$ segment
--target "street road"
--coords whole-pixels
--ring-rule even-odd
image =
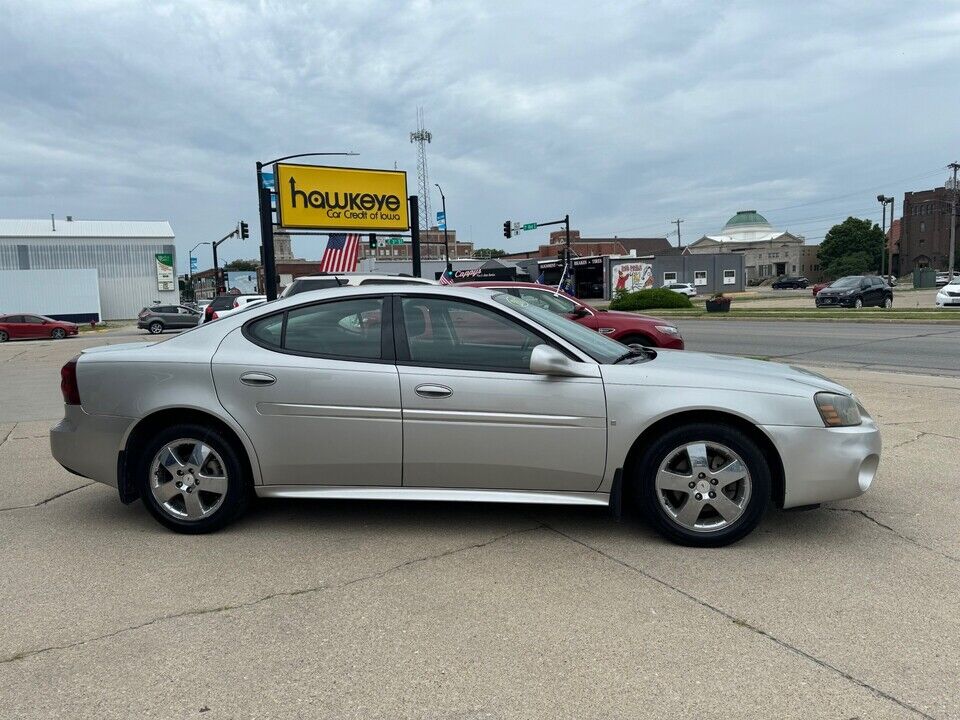
[[[960,325],[910,324],[880,324],[833,322],[699,320],[677,320],[688,350],[768,358],[784,361],[833,366],[840,366],[960,376]]]
[[[160,527],[138,503],[123,507],[114,489],[68,474],[50,458],[47,429],[60,414],[56,371],[81,346],[120,338],[98,336],[59,342],[11,343],[0,347],[0,408],[44,419],[0,421],[0,593],[5,613],[0,628],[0,719],[257,718],[731,718],[960,718],[960,531],[960,493],[951,473],[960,450],[960,435],[940,420],[960,399],[960,379],[835,368],[827,373],[854,389],[882,427],[885,448],[877,482],[868,495],[807,512],[770,512],[756,532],[733,547],[704,551],[669,545],[636,520],[615,523],[603,510],[445,503],[263,501],[227,531],[207,536],[178,536]]]

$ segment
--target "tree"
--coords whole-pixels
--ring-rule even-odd
[[[870,220],[849,217],[843,222],[833,226],[827,233],[819,248],[818,257],[822,270],[827,276],[836,278],[846,275],[854,275],[879,271],[884,240],[884,234],[878,225]]]
[[[490,248],[477,248],[473,254],[474,258],[485,259],[499,258],[506,254],[505,250]]]
[[[225,264],[222,269],[226,271],[256,271],[260,266],[259,261],[253,260],[236,259],[238,260],[233,260]]]

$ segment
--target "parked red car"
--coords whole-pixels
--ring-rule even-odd
[[[813,297],[816,297],[817,293],[828,286],[833,282],[831,281],[827,281],[823,282],[817,283],[812,286],[812,293]]]
[[[682,350],[684,342],[678,328],[668,321],[649,316],[626,312],[600,310],[567,295],[555,293],[555,289],[535,283],[486,281],[457,283],[458,286],[493,288],[499,289],[569,318],[624,344],[641,344],[646,346]]]
[[[40,338],[46,338],[61,339],[78,333],[78,326],[70,322],[59,321],[39,315],[12,314],[8,315],[0,315],[0,342],[17,339]]]

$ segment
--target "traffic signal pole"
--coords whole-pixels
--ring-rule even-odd
[[[411,239],[412,271],[413,276],[418,278],[421,277],[421,250],[419,220],[419,204],[417,195],[412,195],[408,197],[409,206],[410,228]]]

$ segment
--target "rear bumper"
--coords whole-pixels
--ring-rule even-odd
[[[65,406],[65,417],[50,430],[51,453],[60,465],[74,473],[111,486],[117,487],[117,462],[123,438],[129,426],[135,421],[131,418],[88,414],[79,406]]]
[[[783,464],[785,481],[784,508],[788,508],[856,497],[866,492],[871,486],[876,476],[880,459],[882,444],[879,430],[873,420],[865,417],[861,426],[843,428],[774,426],[763,426],[763,431],[771,438],[778,450]]]

